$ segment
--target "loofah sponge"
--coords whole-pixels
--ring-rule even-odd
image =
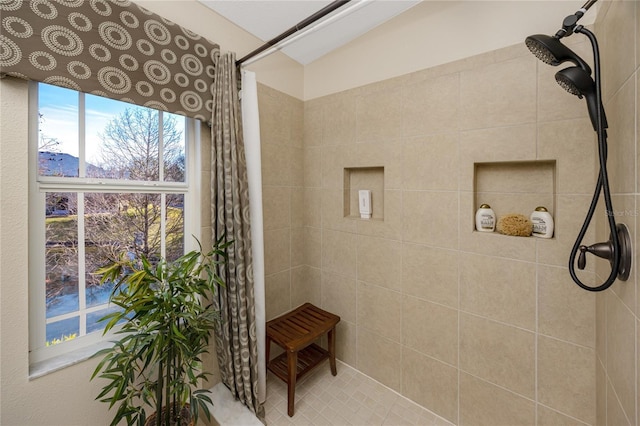
[[[533,226],[531,221],[526,216],[519,214],[507,214],[499,219],[497,226],[497,231],[502,234],[514,236],[530,236],[532,233]]]

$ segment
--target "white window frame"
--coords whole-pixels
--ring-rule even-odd
[[[165,194],[172,193],[184,194],[184,252],[197,249],[197,243],[191,235],[199,235],[200,223],[200,152],[201,145],[200,122],[194,119],[185,117],[185,161],[186,173],[184,182],[150,182],[78,177],[39,176],[38,157],[39,129],[38,82],[29,82],[29,260],[28,264],[29,276],[29,361],[32,368],[31,376],[34,377],[33,366],[38,365],[37,370],[48,369],[44,364],[50,362],[57,366],[51,370],[60,369],[60,358],[64,359],[63,364],[68,365],[77,362],[81,358],[86,358],[94,352],[86,349],[97,348],[109,341],[114,332],[103,336],[102,332],[95,332],[58,344],[46,347],[46,313],[45,256],[45,192],[78,192],[78,221],[79,256],[83,251],[84,227],[80,218],[84,206],[80,201],[82,194],[98,192],[109,193],[161,193],[162,205],[162,225],[164,229],[165,207]],[[84,101],[85,93],[78,92],[79,99],[78,110],[79,160],[80,177],[84,175],[85,106]],[[83,262],[79,262],[79,292],[84,292],[84,279]],[[103,309],[104,305],[86,309],[80,314],[81,318],[92,311]],[[163,238],[161,250],[164,256],[165,243]],[[160,116],[159,128],[162,128],[162,113]],[[83,309],[81,297],[80,312]],[[162,166],[160,171],[162,180]],[[42,374],[36,373],[36,377]]]

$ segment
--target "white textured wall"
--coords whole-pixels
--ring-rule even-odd
[[[352,42],[317,60],[305,67],[304,99],[308,100],[367,84],[384,80],[523,42],[526,36],[537,33],[552,34],[558,30],[564,17],[575,12],[583,4],[582,0],[529,1],[523,0],[497,1],[447,1],[425,0],[420,4]],[[580,22],[584,24],[593,22],[595,11],[593,7]]]

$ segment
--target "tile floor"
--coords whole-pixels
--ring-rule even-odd
[[[328,363],[324,363],[299,382],[296,389],[295,415],[290,418],[287,414],[287,391],[286,384],[271,373],[268,373],[267,381],[266,420],[268,426],[372,426],[376,425],[381,426],[420,425],[452,426],[452,424],[426,409],[403,397],[394,391],[343,363],[338,361],[338,375],[335,377],[331,375]]]

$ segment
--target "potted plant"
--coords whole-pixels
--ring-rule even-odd
[[[200,410],[210,419],[208,390],[198,389],[198,382],[211,374],[202,370],[202,355],[208,352],[210,335],[218,315],[211,302],[217,286],[224,284],[216,271],[217,266],[226,262],[228,243],[222,237],[206,254],[201,249],[192,251],[171,262],[161,259],[155,264],[145,257],[135,258],[126,253],[119,259],[100,269],[101,283],[115,283],[109,301],[119,309],[101,318],[106,322],[104,333],[116,328],[115,335],[119,337],[111,347],[102,350],[93,355],[103,357],[95,369],[91,378],[99,377],[108,381],[96,399],[109,403],[109,409],[117,405],[117,410],[110,425],[114,426],[123,420],[129,425],[181,425],[196,424]],[[154,413],[147,417],[144,405],[154,408]]]

